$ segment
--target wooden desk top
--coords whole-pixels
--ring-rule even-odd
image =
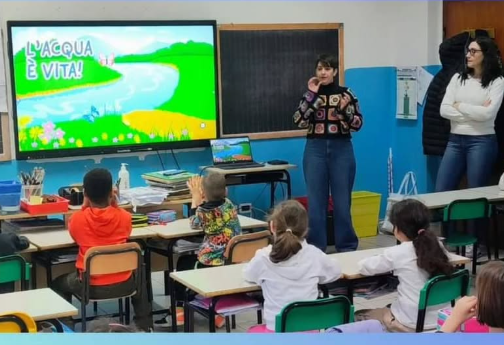
[[[36,215],[31,215],[25,212],[21,212],[12,214],[0,215],[0,221],[18,219],[33,218],[60,215],[67,216],[65,215],[70,215],[78,211],[78,209],[70,209],[66,212],[60,213],[51,213]],[[160,205],[152,205],[138,206],[137,210],[138,209],[154,207],[158,206],[159,207],[164,206],[169,207],[175,205],[182,205],[191,203],[191,199],[184,198],[186,199],[176,199],[164,202]],[[128,204],[124,205],[120,205],[121,208],[128,209],[132,209],[132,205]]]
[[[201,229],[194,230],[190,228],[189,218],[180,219],[166,225],[158,225],[150,227],[151,231],[155,232],[158,236],[164,239],[171,239],[184,237],[195,236],[203,234]],[[242,229],[268,228],[268,222],[263,221],[240,215],[239,214],[239,219]]]
[[[47,250],[58,249],[72,247],[76,244],[73,239],[72,239],[68,230],[63,229],[61,230],[56,230],[33,232],[25,234],[23,235],[27,237],[31,244],[35,245],[40,250]],[[156,233],[151,230],[151,227],[146,227],[142,228],[134,228],[131,234],[130,239],[137,239],[155,237],[157,236]]]
[[[243,277],[243,270],[246,264],[237,264],[196,270],[190,270],[170,273],[170,277],[199,294],[205,297],[213,297],[238,293],[250,292],[260,290],[260,286],[247,282]],[[343,278],[352,280],[362,278],[358,271],[357,263],[362,259],[383,253],[385,248],[375,248],[377,249],[364,250],[352,252],[332,254],[330,257],[336,259],[342,267]],[[451,254],[450,256],[451,262],[455,265],[469,263],[471,259]]]
[[[20,254],[36,252],[40,249],[34,245],[31,243],[30,243],[28,248],[22,251],[21,251],[17,253]]]
[[[365,250],[360,250],[352,252],[339,253],[328,255],[332,258],[336,258],[342,267],[344,278],[352,280],[353,279],[358,279],[364,277],[359,273],[358,262],[369,257],[382,254],[385,248],[377,248],[373,249]],[[467,264],[472,261],[468,258],[450,253],[449,252],[449,257],[450,261],[454,266],[457,265]]]
[[[0,294],[0,314],[12,312],[23,312],[31,316],[35,321],[39,321],[74,316],[78,314],[78,310],[71,304],[52,290],[48,288],[40,289],[16,292],[12,293]]]
[[[426,205],[430,209],[437,209],[446,207],[447,205],[456,200],[476,199],[478,198],[487,197],[491,201],[490,195],[487,196],[481,192],[476,191],[472,190],[459,190],[455,191],[421,194],[410,197],[420,201]],[[397,202],[402,198],[392,197],[389,200]]]
[[[264,172],[269,172],[278,171],[289,170],[297,168],[297,166],[292,164],[277,165],[273,165],[265,164],[265,166],[263,167],[246,168],[240,169],[222,169],[213,166],[209,167],[200,167],[204,169],[209,172],[214,172],[226,175],[235,174],[255,173]]]

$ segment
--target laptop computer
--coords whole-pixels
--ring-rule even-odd
[[[255,162],[254,162],[249,137],[240,137],[238,138],[225,138],[212,140],[210,141],[214,166],[223,169],[234,169],[247,168],[262,167],[265,165]]]

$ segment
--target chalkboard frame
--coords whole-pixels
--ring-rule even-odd
[[[306,135],[306,130],[294,130],[269,132],[249,133],[229,134],[223,133],[224,129],[223,123],[225,119],[225,115],[222,110],[223,109],[222,98],[222,79],[221,56],[220,35],[221,31],[272,31],[276,30],[280,31],[297,30],[338,30],[338,59],[339,63],[338,72],[339,81],[340,85],[344,85],[344,27],[343,23],[309,23],[305,24],[220,24],[217,28],[217,44],[218,58],[217,56],[218,70],[219,105],[220,113],[219,119],[220,137],[224,138],[229,137],[240,137],[247,136],[251,139],[269,139],[288,138],[301,137]]]

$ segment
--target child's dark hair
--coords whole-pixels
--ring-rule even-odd
[[[93,204],[102,205],[108,205],[110,195],[112,191],[112,178],[111,174],[108,170],[100,168],[96,168],[88,172],[84,177],[83,186],[85,195]]]
[[[206,201],[218,201],[226,198],[226,180],[224,174],[214,173],[210,173],[209,175],[204,177],[202,182],[202,186],[205,196]]]
[[[478,319],[479,322],[493,328],[500,328],[504,329],[504,262],[498,261],[493,261],[485,264],[482,268],[477,277],[476,284],[478,303],[477,307]]]
[[[305,208],[298,202],[294,200],[289,200],[277,205],[268,220],[273,224],[274,232],[274,241],[272,245],[272,250],[270,254],[270,258],[273,263],[279,263],[287,260],[300,251],[302,247],[301,241],[305,238],[308,230],[308,217]]]
[[[326,54],[322,54],[317,58],[315,66],[317,69],[317,65],[318,67],[319,63],[324,67],[330,67],[334,69],[338,69],[338,58],[332,55]]]
[[[396,231],[400,231],[413,243],[417,257],[417,263],[418,267],[426,271],[432,277],[439,275],[450,275],[454,270],[452,265],[450,264],[449,259],[437,237],[433,232],[429,230],[430,218],[430,213],[428,208],[421,202],[413,199],[407,199],[394,204],[390,213],[390,220]]]
[[[113,321],[112,319],[102,318],[91,322],[89,327],[87,333],[138,333],[139,331],[137,328],[131,325],[123,325]]]

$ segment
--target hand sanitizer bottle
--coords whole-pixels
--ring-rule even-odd
[[[127,165],[126,163],[122,163],[121,166],[118,177],[119,177],[120,181],[119,185],[119,189],[120,191],[125,190],[130,188],[129,172],[128,172],[126,167]]]

